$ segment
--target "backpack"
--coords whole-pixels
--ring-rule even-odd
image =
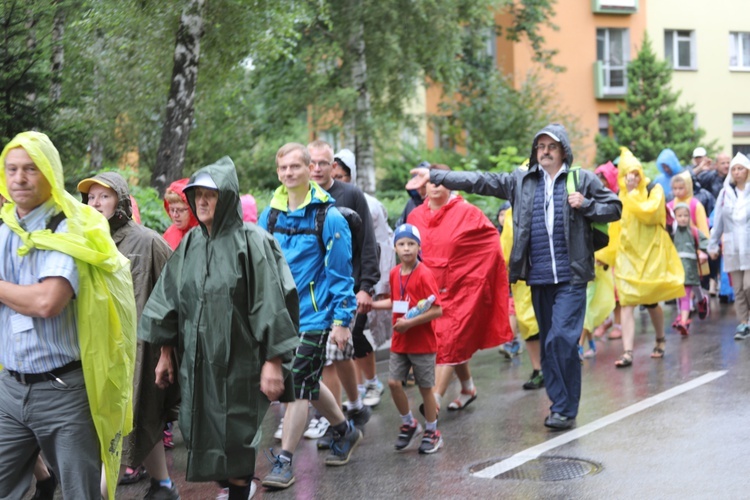
[[[593,242],[594,252],[606,247],[609,244],[608,223],[592,222],[590,224],[593,237]],[[566,178],[566,185],[567,193],[570,194],[577,192],[580,166],[570,167],[569,172]]]
[[[295,228],[275,227],[281,210],[274,208],[270,208],[267,223],[267,231],[272,234],[279,233],[288,235],[307,234],[313,234],[317,235],[322,254],[325,255],[326,249],[325,243],[323,239],[323,227],[329,209],[335,205],[329,204],[319,204],[314,207],[315,213],[315,223],[313,228]],[[349,227],[351,233],[352,251],[352,255],[356,255],[357,245],[362,228],[362,222],[361,218],[357,212],[346,207],[336,207],[339,212],[343,215]]]

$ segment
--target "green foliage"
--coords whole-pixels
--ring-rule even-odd
[[[664,148],[672,148],[683,163],[689,161],[693,149],[697,144],[705,145],[705,130],[695,127],[695,115],[692,105],[679,106],[680,92],[671,90],[672,71],[666,61],[657,60],[650,38],[646,35],[636,58],[627,65],[628,87],[624,105],[620,105],[619,112],[610,114],[610,123],[615,137],[597,136],[597,163],[603,163],[619,156],[619,145],[627,146],[641,161],[653,161]],[[716,148],[716,140],[705,146],[712,153]]]
[[[159,198],[158,193],[153,187],[130,186],[131,195],[136,199],[141,218],[141,224],[152,229],[161,234],[171,225],[171,221],[165,210],[163,201]]]

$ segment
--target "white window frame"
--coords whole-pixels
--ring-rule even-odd
[[[729,57],[730,55],[729,65],[731,70],[742,71],[750,71],[750,56],[746,61],[744,57],[744,48],[745,44],[750,44],[750,32],[729,32]]]
[[[672,29],[670,30],[665,30],[665,58],[669,63],[673,70],[697,70],[697,58],[696,35],[695,30],[681,29]],[[680,43],[689,43],[690,51],[690,61],[688,66],[679,65],[679,49]],[[668,45],[667,37],[671,35],[671,60],[669,57],[667,49]],[[685,35],[686,31],[690,35]]]
[[[627,66],[630,60],[630,41],[628,28],[617,28],[597,27],[597,47],[600,40],[600,32],[603,32],[604,53],[606,58],[610,53],[610,38],[611,32],[615,30],[621,31],[623,35],[622,46],[623,51],[621,64],[614,64],[608,59],[601,60],[602,73],[602,90],[604,95],[612,95],[625,94],[627,91]],[[623,71],[623,86],[611,86],[611,71]]]

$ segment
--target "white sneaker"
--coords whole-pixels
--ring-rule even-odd
[[[325,434],[330,425],[329,421],[324,417],[321,416],[320,418],[314,418],[311,420],[307,429],[303,434],[305,438],[312,439],[317,439],[322,438]]]
[[[282,438],[283,424],[283,418],[281,418],[279,425],[273,436],[276,440],[281,440]]]
[[[363,398],[363,404],[367,406],[372,407],[376,406],[380,403],[382,395],[384,391],[384,386],[379,380],[376,384],[367,386],[365,394]]]

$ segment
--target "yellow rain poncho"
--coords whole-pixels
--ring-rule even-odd
[[[538,333],[539,331],[532,302],[530,288],[523,279],[516,282],[510,285],[512,293],[520,335],[525,340]],[[505,213],[503,228],[500,238],[502,251],[504,256],[509,256],[511,252],[513,243],[513,229],[512,208],[509,208]]]
[[[623,146],[618,167],[619,195],[623,205],[619,237],[619,246],[615,260],[615,279],[620,305],[625,306],[651,304],[684,296],[684,272],[679,256],[665,228],[666,220],[665,197],[662,187],[656,183],[649,193],[647,187],[650,181],[645,177],[641,164],[628,149]],[[636,188],[628,193],[626,176],[635,170],[640,174],[640,182]]]
[[[25,132],[16,136],[4,149],[0,158],[0,192],[6,199],[10,199],[4,173],[6,155],[9,150],[20,147],[26,151],[51,185],[53,201],[66,216],[68,233],[53,233],[48,229],[28,233],[19,225],[15,215],[15,204],[9,202],[4,205],[0,214],[5,224],[24,241],[18,252],[23,256],[34,248],[62,252],[74,258],[78,267],[80,286],[76,299],[79,343],[90,410],[100,443],[101,457],[105,467],[109,497],[114,498],[120,464],[122,439],[132,430],[132,382],[136,345],[136,310],[129,261],[119,253],[110,235],[109,224],[103,216],[92,208],[82,204],[64,190],[63,171],[58,152],[47,136],[37,132]]]

